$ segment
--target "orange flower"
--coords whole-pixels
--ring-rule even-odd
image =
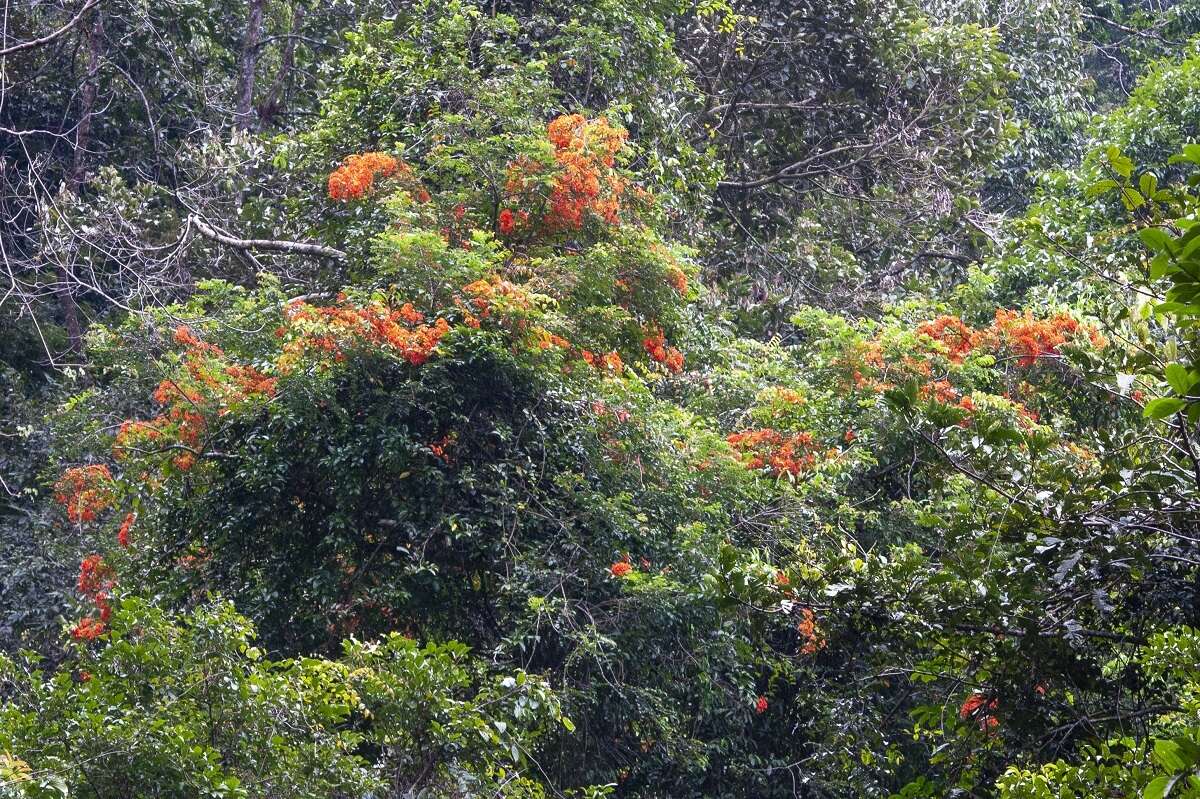
[[[1022,366],[1031,366],[1040,358],[1057,356],[1060,345],[1079,335],[1086,335],[1093,347],[1100,349],[1107,345],[1107,341],[1094,328],[1082,324],[1068,314],[1060,313],[1048,319],[1037,319],[1027,310],[1023,315],[1011,310],[997,309],[992,330],[996,340],[1016,353]]]
[[[688,290],[689,284],[687,276],[683,269],[677,266],[673,265],[667,269],[667,279],[670,285],[681,295],[685,295]]]
[[[90,641],[95,639],[105,632],[106,626],[103,621],[89,617],[85,617],[78,622],[76,626],[72,629],[71,636],[78,641]]]
[[[994,698],[990,700],[980,693],[972,693],[963,703],[960,708],[960,718],[964,720],[975,719],[981,730],[986,731],[993,729],[999,725],[999,720],[992,714],[998,708],[998,700]]]
[[[816,621],[815,613],[809,608],[803,608],[800,612],[801,619],[797,626],[797,631],[804,642],[801,646],[800,653],[807,655],[814,654],[824,648],[826,644],[825,637]]]
[[[128,548],[130,541],[129,536],[131,528],[136,518],[136,514],[131,512],[124,519],[119,529],[117,537],[118,543],[122,548]]]
[[[617,224],[621,197],[627,187],[624,179],[614,172],[616,154],[624,145],[627,135],[624,130],[611,126],[606,119],[588,120],[580,114],[561,115],[547,125],[547,137],[553,146],[557,171],[554,177],[549,198],[549,209],[542,219],[542,226],[549,233],[580,229],[588,212],[609,224]],[[539,181],[528,180],[542,168],[528,159],[520,159],[509,165],[506,192],[511,198],[518,198],[535,190]],[[501,221],[501,233],[505,235],[505,223]]]
[[[446,451],[456,442],[456,435],[452,433],[444,436],[437,441],[429,445],[429,449],[434,456],[448,465],[453,462],[453,457]]]
[[[621,374],[624,370],[624,364],[618,352],[612,351],[600,357],[597,366],[606,369],[614,374]]]
[[[403,167],[407,171],[407,167],[390,155],[377,152],[370,152],[359,155],[348,156],[336,170],[328,176],[328,194],[331,199],[342,201],[362,198],[372,190],[377,177],[390,177]]]
[[[514,232],[515,226],[515,218],[512,210],[505,208],[500,213],[498,219],[498,225],[500,234],[504,236],[509,236]]]
[[[652,359],[666,366],[669,371],[677,373],[682,371],[684,361],[682,353],[677,349],[666,345],[664,335],[661,329],[651,328],[646,331],[647,335],[643,340],[643,347]]]
[[[952,362],[959,363],[981,342],[981,333],[967,325],[959,317],[949,316],[941,316],[934,320],[922,323],[917,328],[916,333],[926,335],[943,344],[948,348],[948,357]]]
[[[811,433],[803,432],[785,436],[776,430],[766,428],[743,431],[729,435],[727,441],[733,449],[741,454],[744,465],[751,470],[768,469],[777,476],[788,474],[796,476],[816,466],[820,449],[816,444]]]
[[[628,561],[622,560],[613,563],[610,568],[611,575],[619,578],[626,576],[632,571],[633,567]]]

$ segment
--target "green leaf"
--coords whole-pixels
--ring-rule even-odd
[[[1085,193],[1087,197],[1092,198],[1099,196],[1119,187],[1117,181],[1110,179],[1104,179],[1094,183],[1087,188]]]
[[[1121,196],[1122,200],[1127,210],[1134,210],[1145,204],[1145,199],[1139,191],[1129,187],[1122,189]]]
[[[1171,261],[1166,252],[1160,252],[1150,263],[1149,275],[1151,280],[1157,280],[1175,272],[1179,271],[1178,267]]]
[[[1182,153],[1172,156],[1169,160],[1170,163],[1177,163],[1185,161],[1197,164],[1200,164],[1200,144],[1194,143],[1189,143],[1184,145]]]
[[[1186,395],[1192,384],[1194,382],[1188,369],[1179,363],[1172,363],[1167,366],[1165,370],[1165,376],[1172,389],[1178,394],[1182,395]]]
[[[1129,158],[1121,154],[1119,149],[1114,146],[1110,146],[1106,153],[1111,167],[1118,175],[1124,178],[1129,178],[1132,173],[1133,163]]]
[[[1187,766],[1187,761],[1180,746],[1172,740],[1166,739],[1159,739],[1154,741],[1154,751],[1155,757],[1162,766],[1172,771],[1179,771]]]
[[[1138,236],[1147,247],[1156,252],[1161,252],[1167,249],[1172,239],[1170,235],[1160,228],[1156,227],[1147,227],[1138,231]]]
[[[1161,776],[1150,782],[1145,788],[1142,795],[1142,799],[1164,799],[1166,792],[1171,781],[1171,778],[1167,776]]]
[[[1140,176],[1139,183],[1139,188],[1144,196],[1151,196],[1157,191],[1157,177],[1152,173],[1145,173]]]
[[[1172,415],[1182,409],[1186,404],[1182,399],[1170,397],[1156,399],[1148,402],[1144,410],[1144,417],[1152,419],[1162,419]]]

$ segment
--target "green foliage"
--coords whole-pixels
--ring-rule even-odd
[[[272,661],[254,643],[254,628],[226,603],[206,604],[178,617],[141,600],[125,597],[112,610],[110,631],[98,642],[77,647],[69,667],[47,675],[34,660],[5,658],[0,664],[6,703],[0,714],[0,742],[4,796],[23,797],[159,795],[236,797],[360,795],[388,787],[441,797],[486,790],[501,795],[526,795],[520,773],[541,729],[560,719],[555,698],[536,680],[521,673],[479,687],[478,668],[461,645],[420,645],[395,633],[377,644],[348,640],[342,660],[301,659]]]

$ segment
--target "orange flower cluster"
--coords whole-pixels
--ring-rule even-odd
[[[101,465],[89,465],[67,469],[55,484],[54,488],[56,501],[63,505],[70,520],[75,523],[92,522],[97,518],[98,514],[109,507],[115,499],[115,488],[112,476],[107,466]]]
[[[430,452],[437,458],[449,466],[453,461],[453,457],[447,452],[456,441],[456,435],[451,433],[434,442],[429,445]]]
[[[959,392],[948,380],[936,380],[923,384],[919,390],[919,396],[923,399],[932,399],[937,402],[943,404],[954,404],[959,398]]]
[[[366,344],[385,350],[391,350],[412,365],[418,366],[426,362],[441,339],[450,329],[445,319],[438,319],[433,325],[423,324],[425,318],[408,303],[396,310],[379,303],[372,303],[362,306],[344,304],[328,307],[316,307],[303,302],[294,302],[285,311],[286,326],[277,332],[282,336],[292,335],[276,365],[282,372],[287,372],[306,353],[329,354],[336,362],[344,359],[346,350],[356,344]]]
[[[656,328],[652,328],[646,331],[646,336],[643,340],[643,346],[646,352],[656,361],[663,364],[671,372],[678,373],[682,371],[684,363],[683,354],[677,349],[666,345],[663,330]]]
[[[610,567],[610,572],[613,577],[620,578],[626,576],[632,572],[634,568],[632,564],[630,554],[627,552],[622,555],[621,559],[613,563]],[[649,567],[649,561],[644,558],[642,558],[643,565],[647,568]]]
[[[118,544],[123,548],[128,548],[130,541],[129,535],[133,524],[136,518],[136,513],[130,512],[125,517],[118,531],[117,538]]]
[[[538,349],[547,350],[553,347],[565,350],[569,350],[573,349],[571,343],[566,339],[543,328],[538,327],[533,330],[535,345]]]
[[[1094,347],[1101,349],[1108,344],[1095,328],[1083,325],[1068,314],[1060,313],[1048,319],[1035,319],[1028,310],[1023,315],[1011,310],[997,309],[991,330],[994,336],[1005,346],[1019,356],[1021,366],[1032,366],[1039,358],[1057,356],[1059,347],[1070,339],[1082,334],[1086,335]]]
[[[982,334],[957,317],[944,315],[934,320],[921,323],[916,330],[917,334],[925,335],[945,345],[948,351],[947,356],[953,363],[961,363],[964,358],[981,343]]]
[[[174,333],[173,340],[184,348],[182,373],[161,381],[153,394],[154,401],[167,407],[166,412],[151,420],[145,421],[130,420],[123,423],[113,445],[115,458],[122,459],[131,451],[150,442],[161,440],[169,447],[181,445],[185,451],[172,457],[174,464],[184,472],[193,466],[209,423],[206,413],[222,414],[232,406],[252,398],[269,399],[276,394],[276,378],[268,376],[253,366],[231,363],[221,347],[202,341],[188,326],[179,326]]]
[[[815,613],[809,608],[801,608],[800,614],[801,619],[796,629],[803,642],[800,649],[801,654],[810,655],[815,654],[826,646],[825,636],[816,621]]]
[[[973,398],[964,395],[947,379],[932,379],[933,373],[946,371],[933,357],[935,353],[955,364],[961,363],[973,352],[985,350],[994,355],[1013,354],[1021,367],[1031,367],[1041,358],[1057,356],[1063,344],[1085,340],[1099,350],[1108,344],[1095,328],[1084,324],[1064,312],[1045,319],[1035,318],[1032,313],[998,309],[993,322],[985,328],[975,329],[955,316],[942,316],[918,325],[915,332],[936,342],[936,350],[925,355],[883,355],[884,343],[878,339],[860,344],[843,362],[849,366],[849,383],[856,389],[880,394],[912,379],[923,381],[917,393],[924,400],[957,407],[968,415],[958,425],[968,427],[976,408]],[[1027,426],[1037,422],[1039,416],[1021,403],[1013,401],[1020,422]]]
[[[580,356],[587,363],[597,369],[619,375],[624,372],[624,363],[618,352],[614,351],[605,354],[597,355],[588,350],[580,350]]]
[[[610,126],[605,119],[588,121],[578,114],[557,117],[548,127],[548,137],[555,146],[555,158],[562,171],[556,177],[550,200],[550,209],[543,223],[550,230],[578,230],[582,225],[585,211],[591,211],[609,224],[617,225],[621,196],[625,187],[624,180],[613,171],[615,155],[624,145],[627,135],[624,130]],[[602,177],[608,196],[602,196]]]
[[[78,641],[90,641],[95,639],[105,632],[106,628],[106,623],[102,620],[91,617],[84,617],[72,629],[71,634],[74,639]]]
[[[328,180],[328,194],[331,199],[341,201],[359,199],[370,193],[377,178],[392,176],[402,169],[409,171],[409,167],[391,156],[380,152],[369,152],[348,156],[337,169],[330,174]]]
[[[625,144],[628,133],[603,119],[589,120],[579,114],[558,116],[547,125],[547,137],[553,146],[556,171],[551,186],[548,209],[540,222],[544,231],[551,234],[581,229],[588,213],[595,215],[609,224],[618,224],[622,197],[627,187],[625,180],[615,171],[615,156]],[[520,159],[509,165],[506,192],[508,202],[516,204],[527,200],[540,183],[535,179],[542,166],[528,159]],[[505,209],[498,220],[501,235],[509,235],[528,220],[528,216]]]
[[[1108,344],[1095,328],[1081,323],[1069,314],[1060,313],[1046,319],[1035,318],[1030,310],[1023,313],[1006,309],[997,309],[993,323],[983,330],[973,328],[957,317],[945,316],[919,324],[915,332],[928,336],[945,346],[947,358],[955,363],[961,363],[966,356],[978,348],[1005,349],[1017,355],[1022,366],[1032,366],[1039,358],[1056,356],[1062,345],[1079,336],[1084,336],[1099,350]]]
[[[524,289],[506,280],[494,278],[492,280],[480,279],[463,287],[463,292],[470,297],[469,302],[457,301],[465,313],[464,321],[469,327],[478,328],[481,320],[491,317],[497,301],[502,302],[505,308],[523,310],[529,307],[529,298]],[[568,340],[541,327],[524,328],[525,320],[518,319],[517,328],[531,334],[532,345],[540,350],[561,349],[577,356],[596,369],[618,375],[624,373],[625,365],[620,354],[614,350],[607,353],[595,353],[586,349],[578,349]]]
[[[77,586],[79,592],[96,606],[99,612],[98,617],[86,617],[80,620],[72,631],[72,636],[79,641],[93,640],[104,632],[112,610],[107,598],[115,583],[115,578],[112,570],[97,553],[86,557],[81,563]]]
[[[767,469],[777,476],[785,474],[797,476],[811,469],[817,464],[819,448],[815,444],[812,433],[803,432],[791,435],[786,435],[774,429],[765,428],[744,431],[729,435],[726,440],[742,457],[744,465],[750,470]],[[835,450],[825,455],[837,454]]]
[[[989,731],[999,726],[999,720],[993,715],[998,706],[998,700],[994,698],[990,700],[980,693],[973,693],[963,703],[960,708],[960,718],[964,720],[975,719],[982,731]]]
[[[669,283],[681,296],[686,295],[689,287],[688,276],[681,267],[673,265],[667,268],[667,279]]]

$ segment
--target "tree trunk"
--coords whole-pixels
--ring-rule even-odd
[[[301,30],[306,10],[302,2],[297,2],[294,7],[290,33],[284,44],[281,55],[279,70],[263,101],[259,104],[259,124],[261,128],[273,123],[275,117],[281,112],[284,93],[290,83],[294,66],[296,44]]]
[[[240,60],[240,72],[237,91],[236,112],[236,124],[239,128],[248,129],[254,127],[253,97],[257,64],[262,35],[264,4],[265,0],[249,0],[247,23]]]
[[[71,172],[68,181],[69,190],[78,197],[86,180],[92,125],[98,91],[98,75],[103,43],[103,14],[97,8],[87,34],[87,71],[81,91],[81,114],[76,129]],[[59,302],[68,336],[70,353],[79,353],[82,348],[82,327],[73,294],[73,288],[69,273],[60,262],[57,272]]]

